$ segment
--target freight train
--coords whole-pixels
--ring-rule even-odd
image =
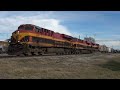
[[[23,24],[19,26],[17,30],[13,32],[10,40],[7,53],[10,55],[40,55],[50,53],[54,53],[58,55],[67,54],[73,54],[90,53],[97,52],[101,51],[99,49],[100,45],[96,43],[88,42],[84,40],[73,37],[65,34],[61,34],[57,32],[55,32],[51,30],[44,28],[31,24]]]

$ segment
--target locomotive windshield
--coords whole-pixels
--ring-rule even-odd
[[[34,27],[30,25],[22,25],[18,27],[18,30],[33,30]]]
[[[33,30],[33,26],[27,25],[25,26],[25,30]]]
[[[22,26],[24,25],[20,26],[19,25],[18,30],[24,30],[24,26]]]

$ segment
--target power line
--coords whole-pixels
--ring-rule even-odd
[[[94,40],[97,41],[120,41],[120,40]]]

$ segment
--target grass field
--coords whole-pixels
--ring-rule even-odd
[[[32,57],[12,58],[0,58],[0,79],[120,79],[120,54],[101,54],[95,53],[97,54],[91,54],[77,55],[73,55],[55,56],[50,56]]]

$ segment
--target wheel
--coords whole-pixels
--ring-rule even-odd
[[[40,52],[38,52],[38,55],[42,55],[42,53]]]
[[[36,54],[34,52],[30,52],[32,53],[30,54],[34,56]]]

